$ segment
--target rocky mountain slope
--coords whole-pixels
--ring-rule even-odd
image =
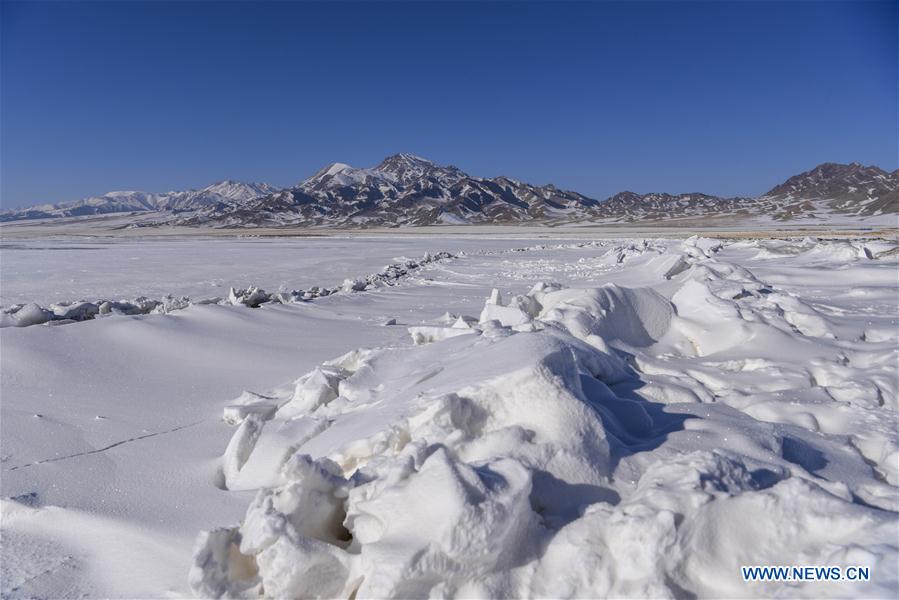
[[[324,227],[372,227],[483,223],[608,224],[665,223],[713,219],[719,222],[764,221],[835,223],[856,222],[895,225],[899,209],[899,170],[888,172],[872,165],[825,163],[793,177],[757,198],[726,198],[700,193],[679,194],[622,192],[602,201],[550,185],[536,186],[505,177],[485,178],[471,176],[454,166],[442,166],[408,153],[390,156],[373,168],[356,168],[340,163],[331,164],[293,187],[280,190],[264,184],[248,184],[226,181],[195,191],[149,194],[141,192],[117,192],[73,203],[41,206],[0,213],[0,221],[130,212],[141,213],[141,224],[224,227],[295,226]]]
[[[875,166],[864,166],[857,163],[846,164],[824,163],[813,169],[794,176],[761,196],[753,198],[724,198],[697,193],[675,195],[653,193],[641,195],[630,192],[619,193],[598,205],[593,212],[593,218],[606,222],[665,222],[674,219],[694,219],[709,218],[739,220],[744,219],[764,219],[787,222],[799,220],[825,222],[829,220],[863,220],[867,218],[899,214],[899,170],[889,173]]]
[[[778,204],[779,211],[775,217],[787,219],[794,215],[817,211],[832,211],[849,215],[866,216],[899,212],[899,169],[890,173],[874,166],[866,167],[856,163],[847,164],[824,163],[811,170],[795,176],[769,191],[761,200]]]

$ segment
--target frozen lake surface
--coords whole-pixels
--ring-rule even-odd
[[[525,597],[623,597],[896,596],[899,550],[899,408],[897,404],[898,254],[891,241],[618,239],[593,242],[435,238],[409,239],[28,241],[4,244],[0,252],[3,305],[146,295],[226,296],[228,286],[303,288],[368,275],[398,258],[445,250],[462,255],[423,266],[385,287],[257,308],[217,304],[193,305],[167,314],[109,315],[78,323],[0,329],[2,504],[2,597],[159,597],[265,595],[281,597]],[[746,583],[740,565],[870,566],[871,581]]]
[[[523,245],[520,240],[492,240],[433,237],[407,239],[322,237],[271,239],[247,238],[243,239],[109,240],[71,240],[9,241],[0,243],[0,306],[31,302],[43,305],[63,301],[107,299],[132,299],[139,296],[160,297],[167,295],[201,298],[227,296],[229,288],[256,286],[271,291],[305,289],[314,285],[324,286],[339,285],[344,278],[368,275],[400,257],[418,258],[426,252],[476,250],[510,248]]]

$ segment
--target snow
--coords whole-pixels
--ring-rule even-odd
[[[44,275],[74,256],[86,260],[82,295],[95,299],[126,288],[133,295],[210,293],[195,281],[204,266],[234,290],[232,303],[189,305],[167,314],[101,316],[59,327],[38,324],[2,330],[2,597],[272,596],[277,597],[674,597],[845,596],[893,597],[899,584],[899,403],[897,399],[897,254],[894,240],[601,240],[596,243],[436,238],[431,239],[106,241],[103,253],[55,250],[73,242],[28,242],[22,250],[2,248],[4,302],[73,302],[79,298]],[[740,565],[870,565],[871,582],[745,583]],[[277,277],[308,289],[312,283],[351,288],[306,302],[251,301],[254,286],[276,289]],[[354,285],[396,260],[444,250],[455,257],[427,262],[380,288]],[[135,273],[121,256],[140,256],[147,273]],[[165,272],[179,252],[186,255],[183,272]],[[22,309],[41,321],[41,305]]]
[[[333,164],[325,171],[324,175],[334,175],[344,170],[353,168],[350,165],[338,162]]]
[[[459,251],[522,246],[527,244],[514,240],[489,240],[482,242],[469,238],[449,238],[443,244],[421,241],[411,244],[389,239],[334,238],[254,239],[184,239],[153,242],[93,239],[1,242],[0,279],[0,306],[32,302],[46,306],[54,302],[107,298],[130,299],[142,296],[157,298],[168,295],[204,298],[227,295],[230,287],[241,288],[255,286],[271,291],[339,284],[346,277],[368,275],[398,257],[409,256],[419,257],[427,250]]]
[[[311,177],[301,182],[298,187],[308,190],[312,190],[318,186],[323,185],[328,188],[351,186],[362,184],[369,180],[386,182],[384,174],[375,169],[355,168],[347,164],[337,162],[319,171]]]

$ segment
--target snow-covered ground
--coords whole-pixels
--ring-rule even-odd
[[[3,304],[172,294],[196,297],[225,296],[228,286],[259,285],[271,290],[334,284],[380,270],[385,263],[444,250],[459,256],[428,263],[383,288],[259,307],[198,304],[167,314],[111,315],[63,326],[40,325],[0,329],[2,504],[2,597],[167,597],[235,595],[290,597],[552,596],[676,597],[841,596],[896,597],[899,548],[899,409],[897,405],[897,271],[899,255],[889,241],[747,240],[610,240],[586,243],[433,238],[398,240],[250,240],[25,242],[0,250]],[[741,565],[870,566],[871,582],[745,583]]]
[[[428,249],[456,251],[510,248],[523,245],[521,241],[451,238],[440,244],[433,239],[401,240],[382,238],[356,238],[322,237],[278,239],[181,239],[150,243],[144,240],[70,240],[8,241],[0,244],[0,306],[31,302],[47,305],[54,302],[105,298],[128,299],[143,296],[154,298],[169,295],[202,298],[227,295],[230,287],[258,286],[274,292],[299,288],[340,284],[343,278],[363,276],[402,256],[409,255],[419,258]]]

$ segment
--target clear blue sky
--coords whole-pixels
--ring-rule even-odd
[[[5,207],[73,199],[118,189],[157,191],[198,187],[227,178],[291,185],[331,161],[371,167],[387,154],[408,151],[483,176],[505,175],[535,183],[550,183],[600,198],[621,190],[758,194],[789,176],[825,161],[859,162],[897,169],[897,6],[895,2],[532,3],[68,2],[3,2],[0,17],[0,202]]]

